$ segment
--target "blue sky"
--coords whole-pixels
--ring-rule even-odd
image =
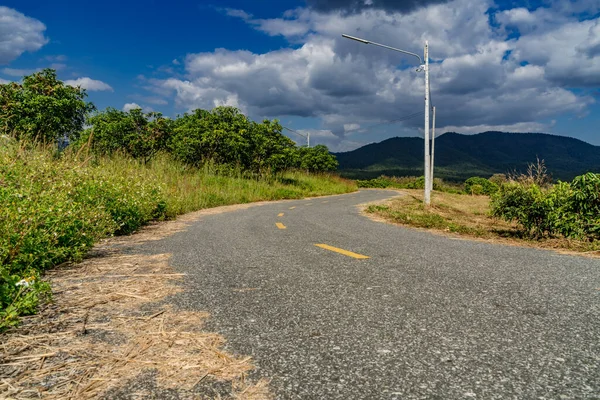
[[[54,66],[62,80],[88,88],[89,98],[101,109],[111,106],[122,110],[138,106],[171,116],[197,108],[211,108],[220,104],[235,105],[255,119],[276,118],[292,129],[311,132],[313,143],[326,143],[332,150],[343,151],[394,136],[418,136],[422,134],[422,115],[399,123],[392,121],[423,110],[423,75],[416,72],[412,58],[340,38],[342,32],[420,53],[426,38],[430,45],[432,95],[437,111],[437,132],[454,131],[470,134],[488,130],[544,132],[572,136],[600,146],[599,128],[600,124],[600,8],[597,1],[535,1],[439,0],[417,1],[370,0],[244,1],[101,2],[20,0],[0,2],[0,82],[10,81],[41,68]]]

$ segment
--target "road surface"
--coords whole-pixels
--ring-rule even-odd
[[[369,220],[360,214],[356,205],[398,195],[394,191],[366,190],[353,194],[275,203],[201,218],[185,231],[163,240],[144,245],[144,251],[152,253],[173,252],[172,266],[187,275],[184,292],[171,299],[179,308],[209,311],[213,315],[206,329],[221,333],[228,341],[228,351],[253,357],[258,368],[254,376],[271,378],[271,390],[277,399],[600,399],[600,260],[540,250],[456,239]]]

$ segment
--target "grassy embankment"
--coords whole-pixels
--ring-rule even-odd
[[[440,232],[458,234],[468,237],[484,239],[502,243],[592,253],[600,253],[600,243],[587,241],[562,238],[532,238],[519,229],[516,223],[510,223],[490,216],[490,197],[482,195],[476,196],[464,194],[448,193],[436,191],[432,192],[432,199],[430,208],[425,208],[422,202],[423,196],[422,190],[412,189],[404,189],[405,195],[397,198],[384,205],[370,205],[365,212],[381,217],[386,220],[408,226],[429,229]]]
[[[173,161],[167,156],[157,158],[147,165],[123,156],[104,158],[89,156],[85,150],[78,153],[67,152],[59,156],[51,149],[27,148],[7,138],[0,138],[0,280],[0,330],[17,323],[19,316],[34,313],[42,295],[49,293],[49,287],[42,280],[43,271],[62,263],[80,260],[98,240],[107,236],[129,234],[151,221],[175,218],[179,214],[210,207],[267,200],[289,199],[350,192],[356,189],[355,184],[332,175],[318,175],[295,171],[269,176],[249,177],[240,172],[218,173],[219,168],[208,165],[200,169],[194,169]]]

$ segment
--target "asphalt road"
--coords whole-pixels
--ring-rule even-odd
[[[212,317],[207,328],[225,335],[228,351],[253,357],[258,368],[255,376],[271,378],[271,391],[280,399],[600,399],[600,260],[559,254],[554,252],[456,239],[372,221],[360,215],[356,205],[397,195],[391,191],[375,190],[340,196],[274,203],[237,211],[203,217],[185,231],[163,240],[145,245],[148,252],[171,252],[173,268],[188,274],[184,292],[171,299],[180,308],[210,311]],[[314,245],[323,244],[370,257],[356,258]]]

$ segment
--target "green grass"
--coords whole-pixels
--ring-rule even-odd
[[[388,205],[370,205],[365,211],[377,215],[389,221],[409,226],[459,234],[470,237],[482,238],[503,243],[519,244],[528,246],[564,250],[586,253],[598,253],[600,249],[600,241],[577,240],[557,237],[532,239],[522,232],[516,224],[492,217],[490,213],[490,200],[489,196],[460,194],[433,191],[430,207],[424,207],[422,200],[422,190],[412,189],[404,189],[405,194],[390,201]]]
[[[239,170],[211,165],[198,169],[187,167],[163,155],[147,165],[123,156],[104,158],[89,157],[85,154],[74,154],[68,151],[59,155],[53,149],[29,148],[10,140],[0,138],[0,212],[0,329],[16,324],[19,316],[34,313],[41,297],[49,292],[49,286],[43,282],[43,272],[61,263],[80,260],[99,239],[113,235],[129,234],[151,221],[169,219],[183,213],[216,206],[267,200],[291,199],[312,196],[347,193],[356,189],[356,184],[333,175],[311,175],[297,170],[276,175],[251,176]],[[27,285],[16,285],[25,278]]]

